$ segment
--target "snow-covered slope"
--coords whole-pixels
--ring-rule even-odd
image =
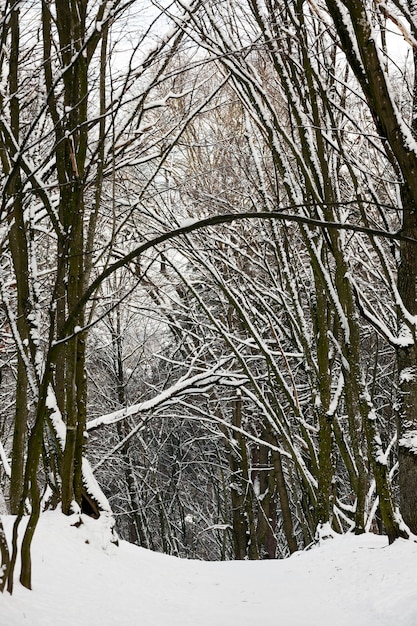
[[[34,540],[33,591],[28,591],[16,583],[14,595],[0,594],[0,626],[7,626],[240,626],[270,626],[280,624],[288,626],[417,626],[417,544],[400,540],[389,548],[384,538],[370,535],[360,537],[346,536],[323,540],[319,546],[282,561],[212,563],[182,560],[150,552],[122,541],[119,547],[105,544],[105,533],[101,534],[100,523],[87,519],[80,528],[72,527],[73,519],[52,512],[43,514]],[[6,525],[11,528],[11,518],[5,518]]]

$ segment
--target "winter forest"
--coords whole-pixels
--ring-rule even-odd
[[[51,508],[106,520],[108,533],[154,551],[201,560],[280,559],[313,543],[319,526],[341,532],[385,534],[388,542],[417,535],[417,1],[413,0],[6,0],[0,1],[0,148],[1,170],[0,275],[0,514],[15,516],[13,540],[7,543],[0,521],[1,589],[11,591],[16,580],[31,589],[31,544],[40,515]]]

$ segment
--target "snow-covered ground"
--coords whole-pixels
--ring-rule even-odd
[[[43,514],[35,535],[33,551],[33,591],[26,590],[17,583],[13,596],[0,593],[0,626],[248,626],[284,624],[288,626],[415,626],[417,622],[417,544],[401,540],[389,547],[385,539],[372,535],[357,537],[350,535],[322,540],[320,545],[282,561],[242,562],[204,562],[185,560],[154,553],[123,542],[117,547],[106,543],[105,534],[101,534],[100,523],[87,518],[80,528],[71,527],[74,520],[54,511]],[[12,519],[7,517],[4,521],[10,532]]]

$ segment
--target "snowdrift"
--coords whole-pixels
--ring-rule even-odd
[[[77,519],[65,517],[58,512],[49,512],[42,515],[34,540],[33,553],[33,591],[26,590],[17,583],[12,597],[6,593],[0,596],[0,622],[1,626],[165,626],[276,626],[281,623],[290,626],[386,626],[415,626],[417,622],[417,545],[400,539],[389,547],[385,538],[369,534],[359,537],[349,535],[322,540],[319,545],[281,561],[243,562],[204,562],[178,559],[142,549],[122,541],[118,547],[108,542],[108,530],[99,522],[83,517],[83,524],[77,528],[72,525]],[[3,521],[10,534],[13,519],[7,516]]]

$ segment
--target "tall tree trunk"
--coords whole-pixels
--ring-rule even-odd
[[[24,358],[24,354],[29,337],[28,317],[31,310],[28,277],[28,253],[20,171],[18,165],[13,165],[13,160],[7,167],[9,177],[7,189],[7,194],[12,202],[12,210],[9,216],[10,229],[9,234],[9,243],[16,279],[16,288],[17,312],[16,321],[20,342],[17,358],[16,397],[12,455],[12,463],[10,487],[10,509],[12,514],[17,514],[22,494],[25,456],[26,448],[26,433],[28,425],[28,394],[27,365]],[[10,20],[11,42],[9,79],[11,123],[13,145],[8,145],[8,152],[13,158],[19,144],[20,122],[20,107],[18,99],[19,79],[19,43],[20,37],[18,0],[12,0],[10,10]]]
[[[405,339],[403,346],[399,346],[397,350],[397,360],[399,376],[399,421],[399,442],[398,447],[399,467],[400,508],[404,521],[413,533],[417,534],[417,345],[416,328],[404,317],[403,312],[399,310],[399,336]],[[408,313],[415,318],[417,311],[416,293],[417,271],[417,252],[416,245],[408,242],[400,242],[400,261],[398,269],[398,290],[405,308]],[[404,186],[402,195],[403,207],[403,222],[401,233],[416,240],[417,236],[417,204],[410,195],[408,188]]]
[[[349,0],[343,3],[348,12],[348,17],[342,15],[340,3],[333,0],[327,0],[326,3],[335,23],[344,52],[362,88],[380,136],[386,140],[388,156],[402,177],[400,185],[402,218],[401,235],[417,239],[417,151],[410,144],[406,123],[393,98],[387,75],[377,48],[377,42],[366,3],[358,0]],[[417,533],[417,357],[415,316],[417,307],[416,300],[417,258],[415,247],[411,242],[401,241],[397,280],[398,293],[402,301],[397,306],[400,344],[397,348],[397,357],[399,376],[399,465],[401,510],[404,520],[413,533]],[[416,91],[414,87],[412,110],[416,111]],[[393,534],[398,536],[401,532],[395,520]],[[416,137],[416,119],[414,118],[412,131]],[[416,25],[411,25],[414,35]],[[350,19],[352,28],[347,27]]]
[[[57,26],[63,65],[66,69],[63,75],[64,91],[64,105],[67,112],[65,123],[57,129],[57,142],[64,135],[63,145],[57,158],[57,169],[60,186],[60,196],[59,213],[64,232],[63,247],[59,253],[67,254],[66,299],[66,308],[68,315],[74,310],[83,292],[84,286],[84,169],[87,141],[87,130],[86,126],[88,93],[87,60],[81,52],[85,39],[86,3],[80,0],[71,3],[56,0]],[[64,375],[58,373],[58,380],[65,379],[65,415],[67,431],[61,471],[62,487],[62,508],[64,513],[70,513],[73,502],[82,507],[82,469],[83,435],[85,428],[86,379],[84,369],[86,342],[86,334],[79,332],[84,324],[84,315],[82,310],[73,321],[73,326],[68,330],[75,335],[68,340],[65,353],[65,361],[61,365],[64,369]]]

